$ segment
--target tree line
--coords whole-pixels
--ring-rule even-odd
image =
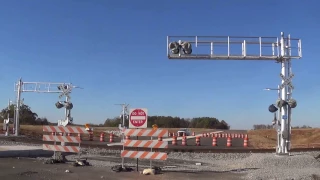
[[[218,120],[217,118],[211,117],[184,118],[168,116],[148,116],[148,127],[152,127],[152,125],[157,124],[158,127],[163,128],[199,128],[220,129],[230,129],[230,126],[223,120]],[[56,123],[50,123],[47,118],[43,117],[38,117],[37,113],[33,112],[29,106],[23,103],[20,107],[20,125],[56,125]],[[109,118],[105,120],[104,124],[94,125],[95,124],[90,124],[92,127],[97,126],[118,127],[118,125],[122,123],[122,120],[119,116],[114,118]],[[0,115],[1,122],[7,118],[8,112],[10,118],[14,118],[14,112],[15,106],[11,105],[8,109],[8,107],[1,110]],[[129,120],[127,118],[124,125],[128,127]]]
[[[254,125],[253,126],[253,130],[266,129],[274,129],[274,126],[272,125],[258,124]],[[302,126],[295,126],[291,128],[293,129],[300,129],[313,128],[310,126],[304,125]]]
[[[219,121],[217,118],[211,117],[206,117],[188,118],[184,118],[168,116],[148,116],[148,127],[150,128],[155,124],[160,128],[198,128],[219,129],[230,129],[230,126],[223,120]],[[103,125],[103,126],[112,127],[118,127],[120,123],[121,125],[122,123],[122,119],[118,117],[114,118],[108,118]],[[129,120],[125,118],[125,126],[128,127]]]
[[[50,124],[50,123],[47,118],[43,117],[38,117],[37,113],[34,113],[28,105],[24,104],[23,103],[20,107],[19,120],[20,118],[20,124],[25,125],[46,125]],[[10,105],[10,106],[1,110],[0,115],[1,122],[8,117],[8,112],[10,118],[14,118],[15,114],[15,105]]]

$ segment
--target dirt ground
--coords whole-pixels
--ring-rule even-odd
[[[26,158],[0,158],[0,179],[11,180],[66,180],[64,179],[73,180],[94,180],[98,179],[111,180],[187,180],[191,179],[208,180],[214,179],[219,180],[238,180],[246,174],[234,173],[228,173],[200,172],[164,172],[158,175],[148,175],[150,176],[143,175],[135,171],[133,172],[121,172],[119,173],[113,172],[109,169],[105,168],[101,168],[89,166],[83,167],[74,167],[70,164],[45,164],[41,161],[36,159]],[[69,173],[65,172],[67,170],[71,171]]]

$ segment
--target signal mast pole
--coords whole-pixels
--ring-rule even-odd
[[[228,36],[167,36],[167,56],[169,60],[238,60],[275,61],[281,64],[281,71],[280,76],[282,79],[279,89],[281,89],[281,98],[277,100],[277,104],[280,109],[281,121],[277,123],[281,124],[278,134],[278,143],[276,151],[279,155],[289,155],[291,132],[291,109],[296,107],[296,101],[292,97],[292,91],[294,88],[291,82],[293,75],[291,71],[291,59],[300,59],[302,56],[301,39],[295,39],[288,36],[286,39],[283,32],[281,32],[281,37],[262,37]],[[259,50],[255,52],[249,48],[255,48]],[[235,48],[235,45],[241,45],[241,48]],[[293,56],[292,49],[297,50]],[[291,46],[293,41],[295,42],[295,46]],[[222,45],[225,50],[220,50]]]
[[[123,103],[121,104],[114,104],[117,105],[121,105],[122,106],[122,110],[120,118],[121,118],[122,115],[122,128],[126,127],[125,126],[125,119],[128,114],[128,108],[129,104]]]

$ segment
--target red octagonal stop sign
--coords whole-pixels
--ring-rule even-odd
[[[129,128],[147,128],[147,109],[139,108],[141,109],[131,109],[130,111]]]

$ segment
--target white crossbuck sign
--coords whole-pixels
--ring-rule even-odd
[[[62,98],[64,96],[68,97],[68,99],[72,99],[71,98],[69,95],[69,92],[70,94],[72,90],[72,86],[63,84],[59,86],[61,91],[62,91],[62,94],[58,96],[60,97],[58,98]]]
[[[280,76],[284,82],[280,85],[280,89],[284,88],[287,84],[291,89],[294,89],[294,87],[291,82],[291,80],[294,76],[294,74],[290,74],[288,78],[286,79],[283,74],[280,74]]]

